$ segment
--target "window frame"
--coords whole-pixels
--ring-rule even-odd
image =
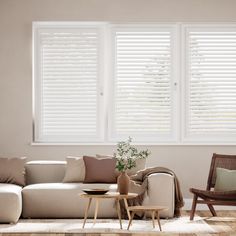
[[[182,115],[181,124],[181,139],[180,143],[186,144],[207,145],[213,145],[211,144],[217,145],[221,144],[226,145],[234,145],[236,142],[236,136],[228,134],[211,135],[205,136],[207,135],[194,135],[188,134],[188,127],[187,127],[189,120],[189,111],[188,109],[190,105],[189,95],[190,87],[190,79],[189,72],[190,68],[188,56],[189,50],[188,46],[189,42],[188,34],[189,30],[195,31],[200,30],[204,31],[208,29],[210,31],[218,30],[222,31],[222,27],[227,30],[227,28],[235,28],[236,33],[236,23],[221,23],[213,24],[205,23],[197,24],[181,24],[181,34],[182,42],[181,40],[182,54],[181,65],[182,70],[181,75],[182,73],[182,90],[183,92],[181,98]],[[218,137],[221,136],[221,138]]]
[[[32,114],[33,118],[32,125],[32,145],[43,145],[47,146],[54,145],[113,145],[118,141],[117,137],[112,137],[110,120],[112,114],[111,109],[111,95],[113,87],[111,80],[113,73],[112,67],[113,63],[112,53],[110,51],[112,45],[111,38],[111,32],[114,27],[165,27],[172,26],[175,30],[174,44],[176,45],[174,52],[174,63],[172,64],[173,70],[176,74],[175,81],[173,81],[173,85],[176,92],[172,96],[175,103],[174,112],[176,115],[174,122],[176,127],[173,138],[172,140],[161,140],[153,139],[135,140],[134,144],[141,145],[178,145],[207,145],[236,145],[236,140],[228,139],[229,140],[208,139],[201,137],[194,139],[188,138],[185,133],[186,129],[186,112],[188,100],[186,100],[186,95],[188,87],[187,81],[186,48],[185,50],[186,34],[186,29],[189,27],[236,27],[236,23],[232,22],[228,23],[165,23],[158,24],[154,23],[133,23],[129,24],[125,23],[119,24],[115,24],[108,22],[45,22],[39,21],[41,22],[33,22],[33,30],[32,37],[33,41],[32,50],[33,61],[32,66],[32,75],[33,79],[32,84]],[[108,46],[103,48],[104,55],[103,60],[98,64],[103,64],[103,75],[99,81],[99,105],[101,109],[99,122],[100,138],[95,140],[88,139],[81,141],[70,141],[62,140],[53,142],[49,142],[39,139],[39,133],[38,133],[40,122],[37,109],[38,105],[37,95],[41,93],[39,82],[36,76],[39,72],[34,59],[36,52],[35,44],[37,44],[36,30],[38,26],[45,27],[57,27],[64,26],[68,27],[68,25],[75,26],[80,26],[85,25],[93,27],[96,25],[103,28],[103,44]],[[122,139],[126,139],[128,137],[121,137]]]
[[[178,142],[179,124],[179,87],[179,70],[178,49],[178,40],[174,40],[175,37],[179,39],[178,30],[178,26],[175,24],[152,24],[112,24],[110,28],[110,39],[111,47],[110,60],[112,65],[115,65],[115,32],[121,30],[129,30],[133,31],[138,30],[145,32],[147,30],[159,31],[170,30],[170,37],[171,49],[170,49],[172,56],[171,60],[170,73],[170,77],[171,109],[171,136],[155,135],[148,135],[141,139],[137,136],[133,141],[138,143],[143,142],[152,144],[153,143],[174,143]],[[114,107],[115,101],[115,97],[112,95],[115,94],[115,84],[116,80],[115,71],[115,66],[111,66],[110,73],[110,77],[114,79],[110,83],[108,111],[108,140],[112,142],[117,142],[117,141],[126,139],[128,135],[116,135],[114,127],[115,119]]]
[[[104,75],[104,48],[105,41],[104,34],[104,28],[107,23],[101,22],[33,22],[33,27],[32,34],[33,41],[32,48],[33,62],[32,66],[33,68],[32,72],[33,82],[32,81],[33,99],[33,143],[71,143],[76,142],[83,143],[87,143],[91,141],[91,139],[95,142],[100,143],[104,142],[104,125],[105,127],[104,118],[104,101],[103,91]],[[40,120],[42,109],[41,103],[42,93],[42,77],[40,69],[41,65],[39,62],[40,61],[40,57],[38,52],[41,46],[39,39],[40,35],[40,31],[53,30],[60,29],[64,27],[67,29],[72,30],[76,27],[80,29],[87,28],[96,29],[99,31],[99,40],[98,55],[99,59],[97,66],[98,66],[97,77],[97,96],[96,100],[97,112],[97,120],[96,135],[92,137],[83,137],[79,135],[71,136],[71,140],[66,141],[66,136],[43,136],[41,133],[41,118]],[[72,136],[79,140],[73,140]]]

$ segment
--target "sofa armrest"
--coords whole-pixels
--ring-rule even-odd
[[[168,210],[160,212],[160,216],[163,218],[172,218],[174,215],[175,196],[174,189],[174,178],[172,175],[165,173],[154,173],[148,176],[148,190],[146,195],[144,199],[143,205],[152,205],[165,206],[169,209]]]

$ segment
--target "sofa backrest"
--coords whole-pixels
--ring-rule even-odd
[[[35,161],[30,161],[25,164],[26,174],[26,185],[32,184],[43,183],[58,183],[62,182],[65,175],[66,165],[66,161],[52,161],[42,160],[39,160]],[[137,166],[131,170],[129,171],[130,175],[134,174],[139,170],[144,169],[145,167],[146,159],[142,159],[137,161]]]
[[[62,182],[63,179],[65,174],[66,162],[64,161],[31,161],[26,163],[25,167],[26,171],[26,183],[27,185],[31,184],[42,183],[54,183]]]

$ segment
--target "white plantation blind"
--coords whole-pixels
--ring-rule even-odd
[[[113,113],[112,134],[116,137],[125,137],[129,136],[133,137],[136,141],[141,140],[149,141],[170,140],[173,134],[173,116],[172,75],[172,61],[173,57],[172,30],[155,27],[156,28],[129,28],[115,28],[113,32],[114,62],[114,81]]]
[[[235,141],[236,137],[236,27],[224,27],[220,28],[204,27],[199,28],[189,27],[186,31],[186,35],[187,68],[187,106],[186,113],[187,117],[186,130],[186,138],[189,139],[217,141],[217,140],[225,142],[230,141]]]
[[[99,103],[98,94],[100,70],[99,64],[102,60],[100,50],[101,45],[100,38],[100,32],[98,27],[92,27],[69,25],[44,26],[40,25],[35,25],[34,31],[35,45],[34,50],[36,89],[37,100],[36,103],[36,141],[42,141],[57,142],[98,141],[100,137],[99,122]]]
[[[113,24],[106,22],[34,22],[33,27],[33,99],[34,141],[44,143],[83,143],[114,142],[132,137],[134,142],[149,143],[208,143],[235,143],[236,138],[236,24]]]

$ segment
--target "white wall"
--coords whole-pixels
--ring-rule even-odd
[[[236,0],[17,0],[0,0],[0,157],[26,156],[30,159],[51,159],[62,160],[68,155],[76,155],[102,153],[109,154],[113,152],[114,146],[31,146],[32,134],[32,79],[31,72],[32,68],[31,51],[31,45],[32,21],[76,21],[83,20],[87,21],[140,22],[227,22],[236,21]],[[148,147],[152,152],[152,156],[148,161],[148,165],[157,165],[169,167],[175,171],[180,180],[185,197],[191,196],[188,192],[189,187],[205,187],[211,156],[213,152],[229,154],[236,154],[236,146],[162,146],[158,145]]]

